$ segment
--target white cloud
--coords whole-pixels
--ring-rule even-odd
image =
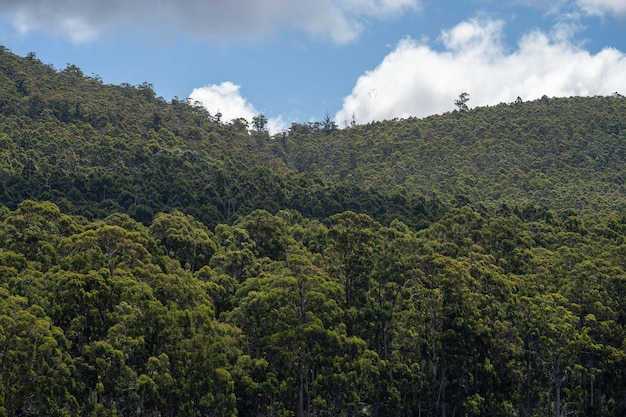
[[[586,13],[593,15],[597,15],[601,16],[607,14],[611,14],[618,17],[626,17],[626,1],[622,0],[577,0],[578,6],[582,8]]]
[[[315,36],[328,38],[338,43],[350,42],[360,36],[363,18],[371,17],[382,18],[418,9],[419,0],[327,0],[305,1],[283,0],[236,0],[222,1],[190,0],[135,0],[131,1],[111,0],[2,0],[0,4],[0,15],[10,15],[17,29],[23,32],[38,29],[64,34],[76,41],[85,41],[93,38],[108,26],[124,23],[163,31],[166,27],[178,26],[200,37],[236,37],[246,39],[254,39],[272,32],[278,27],[288,27],[307,32]]]
[[[198,102],[208,110],[210,114],[214,116],[218,113],[221,113],[221,120],[226,123],[238,118],[244,118],[250,125],[253,118],[261,113],[249,102],[240,94],[240,86],[229,81],[218,84],[214,84],[194,89],[189,96],[190,102]],[[268,119],[268,129],[270,134],[274,134],[286,129],[287,125],[280,114],[278,117]]]
[[[351,94],[344,99],[343,107],[334,117],[341,126],[354,115],[359,123],[400,117],[416,116],[420,117],[454,110],[454,101],[462,91],[470,94],[469,107],[515,101],[518,96],[525,100],[536,99],[542,96],[607,95],[626,87],[626,55],[618,50],[607,48],[594,55],[568,42],[561,27],[551,34],[536,31],[525,35],[513,51],[507,51],[501,42],[503,22],[470,20],[442,33],[440,39],[444,48],[440,52],[425,44],[408,38],[401,41],[393,51],[373,70],[366,73],[359,78]]]
[[[218,84],[214,84],[194,89],[189,96],[191,101],[201,103],[213,116],[221,112],[223,121],[227,122],[240,117],[245,119],[251,121],[253,117],[259,114],[252,104],[247,101],[239,92],[240,86],[229,81]]]
[[[286,131],[291,124],[284,120],[284,117],[281,115],[273,118],[268,118],[268,130],[271,135],[281,132]]]

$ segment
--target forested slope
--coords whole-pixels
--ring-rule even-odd
[[[329,416],[552,415],[557,406],[561,413],[620,416],[624,414],[625,371],[626,220],[612,217],[599,224],[586,225],[576,216],[561,222],[552,217],[523,220],[515,214],[486,217],[467,207],[449,210],[440,221],[417,233],[398,221],[386,228],[366,215],[347,211],[320,222],[303,218],[295,212],[254,211],[231,226],[220,225],[213,231],[181,212],[160,213],[148,228],[120,213],[93,222],[61,213],[54,204],[25,201],[14,211],[3,210],[0,217],[0,416],[98,415]]]
[[[435,193],[446,203],[462,205],[468,202],[496,207],[503,203],[516,205],[530,203],[546,206],[558,211],[577,210],[593,215],[593,211],[621,210],[625,208],[626,116],[626,98],[616,93],[611,97],[582,97],[551,99],[547,98],[527,103],[521,101],[425,118],[379,122],[337,131],[330,135],[308,134],[306,129],[292,129],[290,166],[301,171],[314,172],[336,181],[346,181],[390,193],[428,195]]]
[[[419,119],[393,120],[338,130],[331,121],[292,125],[288,131],[271,137],[264,131],[251,130],[244,119],[225,124],[198,105],[182,100],[166,101],[156,96],[150,85],[105,85],[96,77],[86,76],[74,65],[59,71],[38,61],[34,54],[21,58],[5,50],[0,53],[0,198],[12,209],[24,199],[51,200],[70,213],[80,214],[92,219],[123,211],[147,225],[158,212],[178,208],[213,227],[256,209],[294,209],[308,217],[323,218],[348,209],[369,214],[387,225],[396,217],[419,229],[442,215],[445,207],[472,204],[494,212],[504,203],[511,208],[538,205],[554,210],[560,216],[576,213],[587,217],[624,208],[626,99],[618,94],[611,97],[545,99],[526,103],[519,102]]]
[[[293,208],[306,215],[321,218],[350,208],[358,202],[371,214],[393,217],[394,205],[386,204],[388,197],[355,184],[336,183],[322,176],[298,173],[285,167],[281,140],[270,137],[266,131],[249,132],[246,120],[236,120],[229,124],[220,123],[218,115],[211,115],[202,107],[180,100],[169,103],[156,96],[150,85],[105,85],[96,77],[85,77],[77,67],[71,65],[60,71],[43,64],[33,55],[21,58],[5,50],[0,54],[0,201],[14,209],[25,198],[53,201],[65,210],[94,219],[115,212],[125,212],[146,224],[160,211],[178,208],[197,217],[212,227],[258,208],[274,211],[284,208]],[[423,220],[438,215],[438,202],[409,201],[409,206],[426,207],[418,217]]]
[[[542,416],[623,416],[626,412],[626,216],[624,212],[624,97],[553,99],[502,105],[426,118],[384,122],[338,130],[331,122],[294,124],[289,131],[271,138],[263,129],[251,131],[243,119],[227,124],[188,102],[156,98],[150,86],[107,85],[72,66],[58,72],[30,55],[22,59],[3,49],[0,53],[0,339],[0,416]]]

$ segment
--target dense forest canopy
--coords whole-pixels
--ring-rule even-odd
[[[626,101],[625,97],[553,98],[458,111],[422,119],[394,120],[338,129],[329,118],[319,123],[293,124],[288,131],[270,137],[259,116],[250,127],[244,119],[226,123],[188,100],[164,101],[148,85],[106,85],[71,65],[60,71],[40,62],[33,53],[21,58],[2,48],[0,56],[0,416],[286,416],[623,416],[626,412],[626,192]]]

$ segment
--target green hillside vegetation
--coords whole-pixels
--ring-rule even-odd
[[[396,206],[384,204],[388,198],[380,192],[350,183],[336,183],[322,176],[298,173],[285,165],[283,143],[264,131],[249,132],[247,122],[241,119],[225,125],[200,106],[178,99],[169,103],[156,96],[150,85],[105,85],[96,77],[86,77],[74,65],[58,71],[41,63],[34,55],[21,58],[5,50],[0,55],[0,201],[13,209],[26,198],[53,201],[65,211],[95,219],[117,212],[123,212],[148,225],[156,213],[178,208],[213,227],[256,209],[265,209],[272,212],[285,208],[295,209],[307,216],[323,218],[359,204],[369,213],[383,216]],[[436,201],[432,212],[423,213],[422,218],[431,220],[440,210]],[[420,200],[411,203],[418,205],[424,203]]]
[[[626,215],[624,207],[626,99],[621,96],[540,100],[451,113],[422,119],[397,120],[339,129],[331,122],[295,124],[284,134],[273,135],[240,119],[227,124],[190,102],[157,98],[150,85],[107,85],[72,66],[60,71],[43,64],[32,54],[22,59],[5,49],[0,52],[0,299],[0,416],[380,416],[623,416],[626,412]]]
[[[443,201],[451,205],[477,204],[491,207],[532,204],[549,207],[561,213],[573,210],[591,215],[601,212],[624,209],[626,146],[626,98],[616,93],[611,97],[551,99],[545,98],[533,102],[504,104],[425,118],[379,122],[338,131],[331,135],[310,134],[297,129],[291,131],[289,166],[301,172],[313,172],[337,182],[346,182],[396,195],[436,195]]]

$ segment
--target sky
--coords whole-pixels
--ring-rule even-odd
[[[255,115],[265,114],[271,134],[286,130],[293,123],[321,122],[328,114],[340,127],[387,119],[428,116],[454,110],[454,101],[462,93],[469,94],[469,108],[543,97],[555,97],[626,94],[626,0],[153,0],[0,0],[0,44],[22,57],[33,51],[41,61],[61,70],[70,64],[80,67],[85,75],[100,77],[104,83],[152,84],[157,95],[169,100],[176,98],[202,103],[211,114],[221,113],[225,122],[241,117],[251,121]]]

